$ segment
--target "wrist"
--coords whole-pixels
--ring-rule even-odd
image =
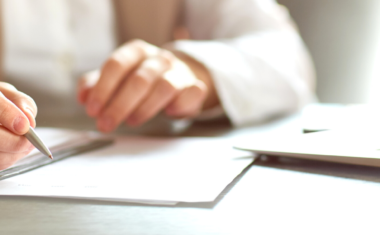
[[[196,77],[198,79],[204,83],[207,86],[208,92],[207,96],[204,102],[202,110],[205,110],[214,108],[220,105],[220,103],[214,84],[212,77],[207,68],[201,63],[193,58],[182,52],[178,51],[172,51],[172,53],[189,67]]]

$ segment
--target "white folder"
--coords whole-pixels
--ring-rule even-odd
[[[337,130],[325,131],[313,133],[288,136],[270,136],[249,138],[244,141],[235,144],[235,148],[242,150],[250,151],[260,155],[281,156],[333,162],[380,167],[380,131],[377,129],[356,129],[354,130]]]

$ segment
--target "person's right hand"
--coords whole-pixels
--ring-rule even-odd
[[[31,97],[19,91],[13,86],[4,82],[0,82],[0,170],[8,168],[21,158],[28,154],[34,147],[23,135],[27,132],[30,126],[35,127],[35,117],[37,113],[37,106]]]

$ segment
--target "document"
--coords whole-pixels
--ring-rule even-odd
[[[154,138],[131,136],[112,136],[115,140],[113,144],[106,147],[67,158],[28,172],[0,181],[0,195],[51,197],[88,199],[161,204],[174,204],[178,202],[207,202],[215,200],[225,187],[253,161],[251,154],[234,149],[231,143],[231,139],[219,138]],[[66,141],[75,139],[79,137],[83,140],[94,138],[91,133],[78,132],[56,129],[36,129],[42,139],[52,141],[48,145],[61,144]]]

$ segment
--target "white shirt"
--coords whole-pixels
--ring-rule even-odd
[[[33,97],[38,105],[38,117],[43,119],[48,116],[53,118],[65,116],[69,117],[77,115],[85,116],[83,108],[76,103],[76,91],[77,79],[84,73],[100,67],[116,46],[114,31],[113,9],[110,1],[100,0],[3,0],[4,42],[5,53],[4,58],[4,68],[7,82],[14,84],[18,89]]]
[[[175,49],[183,51],[204,64],[212,75],[224,111],[235,126],[239,126],[262,121],[273,116],[291,112],[301,107],[313,98],[312,86],[314,78],[313,69],[306,50],[286,11],[273,0],[185,0],[186,21],[192,40],[176,41],[173,45]],[[103,0],[3,0],[5,40],[5,72],[10,82],[33,97],[40,96],[36,100],[43,116],[49,113],[77,115],[81,109],[75,104],[76,79],[80,74],[99,67],[115,47],[114,24],[111,1]],[[44,97],[55,97],[48,100]]]

